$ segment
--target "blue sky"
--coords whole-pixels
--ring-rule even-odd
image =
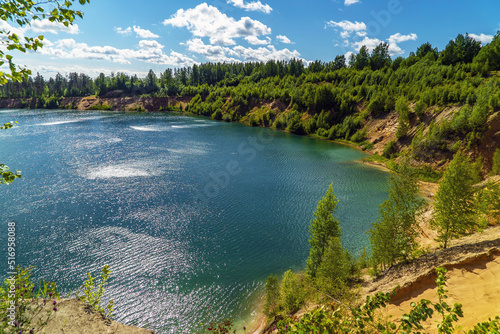
[[[84,72],[94,77],[100,73],[121,72],[143,76],[150,68],[159,73],[170,67],[180,67],[210,61],[266,61],[270,59],[300,58],[306,61],[330,61],[340,54],[356,53],[363,44],[372,48],[382,41],[390,43],[391,57],[406,56],[424,42],[429,42],[440,50],[459,33],[469,33],[484,44],[489,42],[500,26],[500,1],[494,0],[300,0],[279,1],[275,0],[216,0],[212,1],[188,0],[181,1],[163,0],[135,1],[129,0],[91,0],[90,4],[83,6],[84,18],[77,20],[73,27],[68,28],[45,21],[34,23],[31,28],[20,29],[12,23],[12,27],[1,25],[26,36],[44,34],[46,39],[44,48],[36,53],[14,55],[17,63],[27,66],[47,77],[57,73]]]

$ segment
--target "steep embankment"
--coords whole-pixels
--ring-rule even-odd
[[[418,168],[442,172],[452,158],[456,150],[453,144],[460,143],[460,148],[465,148],[474,159],[482,156],[483,162],[483,172],[487,173],[491,170],[495,149],[500,148],[500,112],[496,112],[489,116],[482,132],[474,135],[481,140],[475,140],[473,146],[462,140],[440,140],[439,145],[429,150],[423,149],[421,144],[429,141],[428,137],[432,137],[429,132],[435,131],[436,124],[450,123],[463,106],[459,105],[453,105],[446,107],[430,107],[420,113],[418,117],[411,117],[409,124],[409,128],[405,136],[398,138],[397,133],[401,122],[399,114],[395,111],[373,115],[368,112],[365,104],[357,104],[356,109],[359,114],[366,114],[361,123],[359,132],[363,134],[362,143],[353,143],[371,154],[382,155],[392,145],[393,161],[399,161],[398,156],[412,156],[411,164]],[[56,107],[64,109],[87,110],[148,111],[166,111],[171,110],[184,111],[192,102],[192,97],[188,96],[176,97],[150,97],[144,96],[128,97],[124,96],[118,91],[113,91],[102,97],[93,96],[81,97],[67,97],[57,99]],[[276,127],[277,120],[285,120],[293,111],[292,107],[278,99],[270,101],[264,101],[257,99],[251,99],[244,110],[239,110],[241,117],[237,120],[242,123],[255,126]],[[19,99],[0,99],[0,108],[37,108],[37,99]],[[301,118],[301,123],[306,124],[311,115],[304,113]],[[415,116],[416,103],[409,103],[410,113]],[[225,104],[231,104],[230,97]],[[221,117],[228,115],[224,112]]]
[[[393,319],[398,319],[411,309],[410,303],[425,299],[437,302],[436,274],[435,268],[442,266],[448,270],[447,276],[448,304],[452,305],[456,302],[463,304],[464,318],[460,318],[457,325],[469,329],[479,322],[485,321],[500,314],[500,226],[487,228],[484,232],[469,236],[459,240],[454,240],[449,248],[423,255],[408,264],[400,264],[388,270],[382,278],[374,282],[364,283],[363,292],[369,294],[377,292],[389,292],[396,287],[396,293],[390,304],[383,312],[383,316],[391,315]],[[439,319],[434,319],[425,323],[425,333],[431,333],[437,332],[435,322]]]
[[[66,97],[57,99],[57,104],[55,108],[81,110],[105,110],[128,111],[165,111],[170,108],[175,109],[181,109],[190,101],[191,97],[145,97],[139,96],[133,97],[121,96],[117,93],[115,94],[108,94],[104,97],[91,96],[83,97]],[[0,109],[31,108],[37,108],[37,99],[26,99],[18,98],[16,99],[0,99]]]
[[[97,334],[108,334],[112,333],[129,334],[150,334],[155,332],[153,331],[132,326],[128,326],[109,319],[98,313],[90,309],[83,301],[76,299],[60,299],[57,304],[57,312],[51,312],[53,307],[52,303],[48,303],[43,308],[33,308],[37,310],[31,319],[31,323],[34,329],[33,333],[54,333],[77,334],[86,334],[90,333]],[[38,302],[41,307],[41,301]]]

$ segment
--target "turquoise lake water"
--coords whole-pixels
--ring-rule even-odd
[[[288,269],[303,270],[308,253],[308,226],[317,204],[332,181],[339,201],[337,215],[342,225],[343,245],[357,255],[369,241],[366,231],[377,217],[377,206],[386,198],[388,173],[358,163],[365,153],[345,146],[271,130],[186,116],[150,113],[1,110],[1,124],[13,120],[20,122],[15,128],[0,132],[0,162],[22,171],[23,176],[11,185],[1,187],[0,216],[0,244],[7,245],[7,222],[14,221],[17,227],[17,262],[22,265],[35,265],[34,277],[57,281],[65,293],[75,289],[86,279],[87,271],[99,276],[102,265],[109,264],[113,272],[103,300],[114,299],[116,305],[115,318],[124,323],[148,327],[160,333],[190,333],[196,331],[199,323],[218,320],[230,315],[240,326],[247,325],[255,316],[266,277],[272,273],[280,275]],[[7,260],[0,262],[1,273],[7,272]],[[2,246],[3,258],[7,259],[6,248]]]

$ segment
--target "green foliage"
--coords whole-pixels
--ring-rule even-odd
[[[492,171],[491,171],[493,175],[500,175],[500,149],[498,148],[496,148],[496,149],[493,156],[493,160]]]
[[[350,141],[357,143],[359,143],[363,142],[366,138],[366,129],[361,129],[363,130],[358,130],[355,134],[351,136]]]
[[[108,265],[105,265],[102,269],[101,278],[101,282],[96,286],[95,282],[95,277],[92,277],[91,273],[88,273],[88,279],[84,283],[83,296],[80,298],[86,303],[93,309],[105,315],[110,318],[114,317],[112,314],[114,307],[114,303],[111,299],[105,309],[101,305],[101,299],[104,293],[104,285],[108,282],[111,271]]]
[[[2,21],[9,22],[16,24],[20,27],[29,26],[33,21],[47,19],[53,22],[59,22],[67,26],[72,25],[76,17],[83,18],[83,13],[76,10],[72,10],[73,0],[62,1],[48,0],[40,3],[32,0],[5,0],[0,3],[0,18]],[[36,51],[39,48],[43,47],[43,35],[32,37],[25,36],[23,40],[14,33],[6,30],[0,30],[1,42],[3,47],[0,51],[0,66],[7,62],[11,74],[0,72],[0,85],[6,84],[7,80],[20,81],[27,79],[31,72],[29,69],[17,67],[14,63],[12,55],[3,50],[11,51],[16,50],[24,53],[30,50]],[[81,5],[88,4],[90,0],[78,0]]]
[[[309,240],[310,246],[310,253],[307,262],[307,274],[314,278],[321,263],[326,249],[331,238],[340,238],[341,234],[341,229],[339,221],[333,216],[335,212],[338,201],[333,191],[333,184],[330,184],[326,194],[318,204],[314,214],[315,218],[310,222],[309,231],[311,236]]]
[[[0,164],[0,184],[3,184],[8,185],[13,182],[16,178],[21,178],[21,173],[22,172],[18,171],[14,173],[10,171],[9,167],[4,164]],[[7,123],[3,124],[5,125],[0,125],[0,130],[12,128],[12,127],[16,122],[11,122]]]
[[[479,323],[472,329],[468,331],[468,334],[496,334],[500,333],[500,317],[498,316],[493,320],[489,319],[489,321]]]
[[[343,248],[341,241],[339,237],[332,237],[328,242],[321,262],[317,270],[315,282],[320,289],[322,291],[332,296],[340,297],[347,289],[347,281],[351,274],[351,270],[352,266],[351,261],[351,257],[347,250]]]
[[[451,308],[446,302],[447,297],[445,269],[441,267],[436,269],[437,275],[436,283],[438,287],[438,303],[423,299],[416,303],[412,303],[410,312],[402,315],[398,322],[394,322],[378,317],[378,310],[384,307],[390,302],[391,294],[378,293],[373,296],[367,296],[363,304],[351,306],[343,304],[339,306],[333,306],[333,311],[328,311],[325,307],[319,308],[307,313],[299,320],[294,320],[287,318],[278,322],[277,327],[278,333],[306,333],[357,334],[380,333],[390,334],[401,333],[422,333],[422,322],[432,318],[435,312],[441,316],[441,320],[437,325],[438,333],[449,334],[453,333],[455,329],[454,323],[463,315],[461,304],[455,303]],[[477,331],[469,333],[483,333],[478,330],[498,328],[498,317],[496,320],[476,325]]]
[[[394,157],[397,152],[397,148],[396,143],[394,140],[391,140],[384,148],[382,155],[384,157],[388,159],[390,159],[393,157]]]
[[[466,63],[472,62],[474,57],[478,54],[481,48],[481,43],[475,40],[467,34],[464,36],[460,33],[455,40],[451,40],[447,45],[440,55],[439,58],[444,65],[454,65],[461,62]]]
[[[112,107],[106,104],[104,104],[101,102],[100,104],[94,105],[89,108],[89,110],[101,110],[99,111],[108,110],[112,110]],[[47,109],[55,109],[50,107],[46,106]],[[59,106],[57,105],[55,108],[56,108]]]
[[[418,184],[411,170],[406,163],[402,163],[399,167],[399,174],[395,174],[391,175],[390,182],[389,197],[380,205],[379,212],[379,219],[369,231],[372,255],[376,265],[382,265],[384,268],[400,260],[408,260],[417,246],[416,239],[418,235],[418,224],[416,220],[416,215],[419,209],[423,206],[424,202],[418,195],[419,189]]]
[[[478,211],[482,216],[483,221],[484,221],[482,225],[486,225],[490,221],[497,224],[500,223],[500,184],[489,181],[479,192],[477,202],[478,207]]]
[[[414,109],[415,114],[419,117],[420,120],[423,120],[423,118],[425,111],[426,107],[425,103],[421,100],[420,100],[416,102]]]
[[[396,100],[395,109],[396,111],[399,115],[399,119],[400,123],[402,121],[408,123],[410,122],[410,113],[411,111],[408,104],[408,100],[403,96],[401,96]]]
[[[470,160],[461,150],[455,154],[452,162],[448,165],[435,197],[435,209],[432,226],[438,229],[439,234],[437,240],[442,243],[444,248],[446,248],[450,240],[472,232],[477,228],[475,197],[476,191],[473,187],[474,181],[477,181],[477,173],[474,169]]]
[[[275,275],[271,275],[267,277],[265,289],[266,296],[263,313],[269,318],[274,316],[278,313],[280,304],[280,283],[278,277]]]
[[[280,294],[283,308],[286,314],[292,314],[299,310],[305,301],[304,290],[302,283],[299,277],[289,270],[284,273],[284,275],[281,284]]]
[[[489,70],[500,70],[500,31],[497,32],[492,41],[492,42],[482,48],[474,59],[474,63],[480,64],[484,66],[487,66]]]
[[[38,284],[38,291],[31,279],[33,267],[21,268],[17,266],[13,275],[5,279],[0,287],[0,333],[17,333],[24,332],[28,333],[35,325],[33,322],[36,315],[40,314],[47,304],[55,306],[40,317],[41,318],[37,324],[39,328],[43,328],[47,321],[57,310],[57,303],[60,293],[54,282],[47,282],[43,281]]]

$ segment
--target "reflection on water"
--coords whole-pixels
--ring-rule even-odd
[[[18,228],[18,262],[36,266],[35,275],[60,282],[64,291],[71,291],[84,281],[88,272],[98,275],[103,265],[109,264],[113,272],[104,300],[115,299],[116,319],[125,323],[150,327],[160,333],[188,333],[194,331],[199,323],[231,317],[244,325],[256,315],[256,302],[268,274],[280,274],[289,269],[302,269],[308,254],[308,225],[315,207],[332,181],[339,201],[338,216],[343,226],[343,243],[353,252],[358,253],[368,241],[365,232],[377,217],[377,206],[385,197],[387,177],[384,173],[355,162],[364,154],[347,147],[273,131],[191,117],[149,113],[139,114],[57,111],[13,111],[7,113],[9,120],[18,120],[19,126],[0,133],[0,141],[11,150],[0,150],[0,161],[23,171],[23,178],[2,189],[4,199],[0,203],[5,229],[7,221],[16,221]],[[5,242],[6,233],[0,233],[0,244]],[[0,263],[0,270],[6,271],[5,263]]]

